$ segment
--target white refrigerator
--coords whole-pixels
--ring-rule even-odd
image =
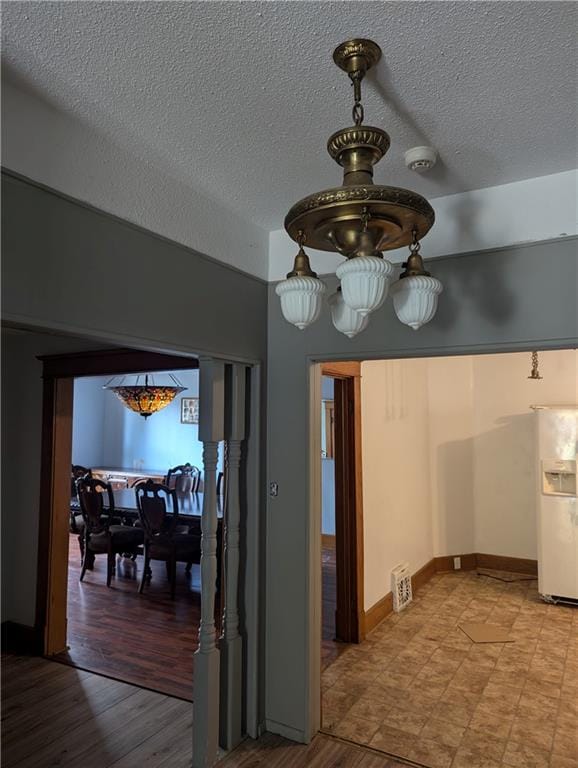
[[[538,588],[543,598],[550,602],[578,602],[578,518],[576,478],[578,446],[578,406],[532,406],[536,413],[537,433],[538,486],[537,492]]]

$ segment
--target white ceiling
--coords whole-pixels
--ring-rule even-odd
[[[413,188],[431,198],[557,172],[576,166],[576,4],[561,2],[274,2],[9,2],[3,4],[3,56],[7,78],[42,94],[42,98],[119,145],[138,147],[180,183],[221,201],[238,215],[270,231],[281,227],[286,210],[298,199],[316,190],[340,184],[340,170],[325,152],[325,140],[335,130],[350,123],[351,91],[347,77],[331,61],[333,46],[350,36],[368,36],[379,42],[385,55],[365,87],[366,122],[385,128],[392,137],[392,148],[377,170],[375,181]],[[403,151],[423,142],[436,146],[440,155],[439,165],[429,176],[420,177],[404,168]]]

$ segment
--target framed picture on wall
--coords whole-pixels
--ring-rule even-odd
[[[186,424],[199,424],[199,398],[195,397],[181,397],[181,423]]]

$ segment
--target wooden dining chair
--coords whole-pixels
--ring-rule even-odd
[[[81,560],[82,561],[84,550],[84,522],[82,514],[76,505],[73,507],[71,503],[69,514],[69,529],[70,533],[77,534]],[[82,477],[87,476],[92,477],[92,469],[81,465],[73,465],[71,467],[71,502],[79,502],[78,498],[76,485],[76,481]]]
[[[139,484],[135,488],[137,507],[140,521],[144,534],[144,565],[138,593],[143,592],[146,581],[151,579],[150,560],[163,560],[166,564],[172,599],[174,599],[176,591],[176,562],[190,563],[200,560],[201,533],[190,533],[187,526],[185,533],[178,523],[178,499],[176,489],[148,480]]]
[[[201,473],[200,469],[188,463],[174,467],[168,470],[165,480],[165,484],[170,489],[174,488],[178,491],[189,491],[196,494],[199,490],[201,477]],[[189,485],[188,478],[191,478],[190,488],[185,487]]]
[[[83,580],[87,568],[92,567],[95,555],[107,554],[107,587],[110,587],[112,576],[115,569],[116,555],[128,554],[136,556],[144,538],[142,530],[131,526],[119,525],[112,522],[115,518],[114,498],[111,485],[95,478],[85,475],[77,480],[76,487],[84,524],[82,565],[79,581]]]

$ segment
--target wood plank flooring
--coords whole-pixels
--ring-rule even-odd
[[[117,559],[117,569],[110,589],[106,587],[106,557],[97,555],[94,571],[87,571],[83,582],[79,583],[80,559],[77,537],[71,535],[69,553],[67,631],[69,650],[53,658],[58,661],[169,695],[192,701],[193,654],[197,647],[200,612],[200,579],[199,566],[194,565],[190,575],[186,576],[184,564],[178,564],[176,600],[171,601],[164,562],[152,562],[153,578],[141,596],[137,593],[142,564],[142,556],[135,563],[128,559]]]
[[[39,658],[3,656],[2,683],[2,768],[46,768],[53,765],[62,768],[173,768],[190,768],[192,749],[192,707],[190,703]]]
[[[335,546],[322,546],[322,646],[321,650],[322,670],[327,667],[349,646],[346,644],[335,642],[336,580],[336,557]]]
[[[39,658],[4,656],[2,660],[2,768],[79,768],[190,768],[192,757],[192,707],[189,703]],[[219,762],[219,768],[395,768],[403,765],[376,753],[320,734],[308,745],[297,744],[266,733],[259,741],[247,740]]]
[[[67,636],[69,650],[54,657],[57,661],[186,700],[192,700],[193,654],[197,647],[200,615],[200,566],[194,566],[189,577],[184,573],[184,563],[178,566],[177,596],[174,603],[170,598],[164,563],[152,562],[153,578],[141,596],[137,590],[142,558],[138,558],[136,563],[126,559],[117,559],[117,570],[110,589],[106,588],[105,557],[97,557],[94,570],[86,573],[84,581],[79,583],[80,559],[77,537],[71,534],[69,545]],[[335,551],[333,547],[323,547],[323,621],[322,664],[325,669],[349,646],[334,641],[336,572]]]

